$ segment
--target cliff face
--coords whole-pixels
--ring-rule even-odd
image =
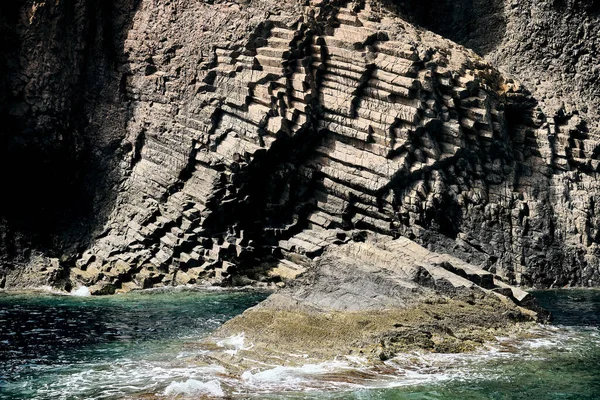
[[[10,191],[1,198],[1,254],[4,287],[60,281],[93,285],[96,291],[200,282],[239,282],[263,278],[260,263],[299,270],[331,245],[364,240],[364,231],[406,238],[439,253],[449,253],[510,283],[549,286],[600,284],[600,270],[596,253],[599,240],[598,141],[598,5],[593,1],[516,2],[460,1],[428,6],[427,2],[275,4],[269,1],[240,2],[136,1],[114,3],[83,1],[25,2],[0,9],[3,34],[0,89],[2,177]],[[485,59],[430,30],[477,50]]]
[[[128,112],[126,102],[120,90],[121,72],[117,70],[123,63],[123,39],[130,26],[135,2],[61,1],[29,1],[12,2],[0,5],[0,50],[0,115],[2,122],[0,130],[0,175],[4,190],[0,200],[0,261],[4,275],[12,276],[23,284],[37,284],[60,280],[68,275],[65,268],[77,253],[88,245],[96,228],[104,223],[116,196],[112,186],[122,177],[119,167],[127,145],[123,142]],[[33,274],[25,274],[26,266],[31,266]]]
[[[598,81],[600,74],[598,67],[598,33],[597,22],[600,15],[600,2],[591,0],[521,1],[470,0],[466,1],[443,1],[429,2],[413,1],[397,2],[398,11],[420,25],[469,48],[473,49],[506,75],[516,78],[526,86],[549,117],[553,117],[562,112],[578,114],[585,117],[592,130],[598,131],[598,108],[599,104]]]

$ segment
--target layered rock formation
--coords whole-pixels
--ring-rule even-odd
[[[419,350],[447,353],[471,351],[501,335],[518,334],[529,324],[518,324],[540,317],[514,304],[533,305],[527,293],[494,280],[493,275],[450,256],[435,254],[405,238],[395,240],[381,235],[369,235],[366,241],[328,248],[304,277],[228,322],[199,346],[213,350],[205,353],[204,361],[223,363],[232,374],[278,364],[284,360],[286,365],[302,364],[347,357],[361,357],[376,363],[410,351]],[[244,345],[235,349],[227,345],[231,337],[243,337]]]
[[[595,41],[598,37],[596,8],[564,3],[570,19],[562,20],[553,5],[527,8],[558,21],[582,21],[582,33],[564,35],[524,23],[521,2],[494,8],[496,14],[466,33],[454,32],[450,37],[487,54],[490,63],[466,48],[411,23],[431,23],[431,30],[444,26],[424,17],[417,3],[326,2],[273,4],[267,0],[247,3],[173,1],[163,4],[147,1],[106,5],[91,19],[93,0],[75,2],[27,2],[3,23],[23,46],[14,49],[3,43],[5,54],[20,58],[18,66],[4,60],[2,111],[14,121],[1,139],[29,156],[31,146],[43,153],[41,160],[56,162],[13,175],[18,182],[31,175],[43,177],[4,205],[2,248],[4,287],[62,281],[65,285],[84,284],[101,293],[155,286],[195,283],[238,284],[269,279],[269,268],[276,276],[296,275],[329,247],[363,240],[368,231],[398,239],[396,252],[411,251],[417,244],[453,258],[437,270],[466,276],[481,287],[507,293],[506,283],[547,286],[600,284],[598,245],[598,97]],[[28,52],[49,28],[43,24],[58,16],[68,39],[47,39],[51,44],[72,43],[74,48]],[[78,207],[57,196],[51,212],[34,213],[33,200],[57,190]],[[542,37],[559,49],[571,43],[580,56],[541,56]],[[497,37],[469,37],[487,24],[495,25]],[[529,68],[530,53],[550,62],[548,75],[541,72],[543,61]],[[521,51],[512,49],[521,36],[532,42]],[[463,14],[452,13],[453,24],[458,25]],[[531,93],[517,82],[522,77]],[[470,265],[460,273],[461,261]],[[509,68],[503,75],[495,66]]]

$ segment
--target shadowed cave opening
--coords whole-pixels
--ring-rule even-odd
[[[383,0],[384,5],[396,10],[410,21],[428,30],[450,39],[483,55],[493,50],[503,39],[506,29],[506,22],[504,18],[504,1],[486,0]]]
[[[0,6],[0,143],[0,181],[5,189],[0,199],[0,261],[25,260],[33,248],[43,250],[50,256],[85,245],[102,215],[98,213],[98,207],[110,208],[108,191],[114,191],[114,160],[123,157],[120,141],[102,137],[103,106],[120,100],[109,98],[107,88],[119,82],[121,75],[117,67],[122,56],[123,40],[139,2],[134,0],[124,2],[89,0],[81,2],[70,0],[53,3],[43,3],[33,8],[30,1],[2,2]],[[95,201],[99,198],[104,199],[100,207]],[[125,135],[117,129],[113,136]]]

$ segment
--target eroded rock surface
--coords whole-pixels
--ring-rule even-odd
[[[406,238],[394,239],[379,235],[369,235],[364,242],[329,247],[314,263],[305,276],[227,323],[197,346],[213,350],[198,358],[209,363],[219,362],[234,374],[280,364],[290,365],[349,357],[361,357],[376,363],[414,350],[447,353],[471,351],[496,340],[496,336],[524,333],[532,321],[546,316],[516,305],[533,305],[529,294],[495,280],[492,274],[450,256],[433,253]],[[243,339],[243,345],[233,348],[227,344],[234,341],[230,338]]]
[[[44,68],[26,55],[50,18],[70,10],[83,20],[93,0],[79,4],[23,2],[23,8],[11,10],[23,47],[5,50],[24,58],[20,65],[1,64],[10,73],[2,80],[4,112],[45,132],[65,121],[59,114],[50,119],[40,105],[67,113],[79,109],[70,103],[44,104],[47,91],[65,93],[64,98],[82,107],[75,130],[69,130],[68,145],[57,147],[77,158],[90,153],[89,172],[67,184],[66,188],[88,187],[92,205],[80,221],[84,227],[63,227],[31,236],[12,216],[4,216],[2,239],[3,285],[10,288],[32,283],[21,268],[27,264],[30,277],[39,273],[30,256],[53,258],[62,282],[90,285],[96,293],[178,284],[242,284],[298,275],[332,245],[355,249],[370,231],[402,242],[394,252],[420,245],[452,260],[441,271],[455,279],[465,275],[470,283],[517,298],[507,284],[551,286],[600,284],[598,258],[598,125],[596,71],[587,67],[597,61],[597,12],[564,3],[574,14],[564,21],[586,21],[578,41],[570,36],[565,42],[580,42],[581,59],[572,78],[568,56],[547,56],[553,63],[548,74],[511,51],[510,42],[528,35],[529,27],[514,9],[527,6],[506,1],[503,13],[510,16],[495,43],[474,44],[492,63],[456,43],[414,25],[414,9],[386,4],[319,2],[309,4],[256,1],[246,3],[173,1],[159,4],[149,1],[106,6],[83,42],[70,35],[81,48],[90,49],[93,42],[106,51],[73,60],[66,69],[49,76],[48,83],[65,82],[57,87],[37,82],[34,71]],[[1,136],[12,143],[40,144],[15,127]],[[86,92],[93,100],[72,95],[79,86],[65,78],[72,75],[84,76]],[[104,71],[98,87],[89,78],[98,67]],[[571,90],[579,93],[571,103],[565,102]],[[106,60],[89,69],[85,61]],[[452,38],[470,44],[460,35]],[[522,54],[538,51],[528,47]],[[55,67],[63,62],[47,61]]]

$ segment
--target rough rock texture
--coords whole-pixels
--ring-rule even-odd
[[[195,283],[242,283],[269,278],[256,267],[263,262],[293,275],[331,245],[362,240],[366,231],[408,239],[438,253],[448,253],[508,283],[545,286],[599,285],[600,273],[597,255],[600,229],[597,172],[599,164],[598,5],[593,1],[495,2],[488,17],[487,1],[445,2],[434,11],[421,2],[373,3],[303,3],[154,1],[104,2],[81,0],[2,5],[0,29],[9,33],[1,44],[0,115],[8,122],[2,130],[2,177],[13,190],[2,198],[0,250],[2,286],[13,287],[56,280],[91,286],[97,294],[150,286]],[[487,62],[474,52],[411,23],[423,25],[485,54]]]
[[[476,51],[507,75],[517,77],[533,94],[546,114],[551,117],[561,113],[576,113],[586,117],[594,131],[598,132],[598,108],[600,104],[600,69],[598,57],[600,3],[596,0],[512,1],[475,0],[465,1],[442,1],[433,2],[413,1],[397,2],[398,9],[419,24]]]
[[[4,189],[0,200],[0,267],[0,277],[7,274],[8,286],[57,283],[53,276],[69,276],[68,268],[78,253],[88,246],[94,234],[106,221],[117,194],[113,186],[123,177],[119,167],[127,153],[127,143],[122,142],[128,117],[127,103],[120,88],[121,74],[117,69],[124,66],[123,40],[130,27],[135,1],[89,1],[26,1],[4,2],[0,7],[0,119],[0,179]],[[61,270],[57,274],[46,274],[46,268]]]
[[[534,320],[537,315],[514,304],[531,305],[529,294],[494,281],[492,274],[450,256],[435,254],[405,238],[395,240],[381,235],[369,235],[365,242],[330,247],[319,257],[306,275],[260,304],[229,321],[199,346],[217,351],[205,352],[208,357],[226,365],[232,374],[273,364],[294,363],[294,354],[305,355],[298,362],[307,363],[361,355],[371,361],[387,360],[398,354],[416,350],[449,353],[470,351],[501,336],[519,332],[531,325],[517,323]],[[227,345],[229,337],[244,337],[244,344],[236,351]]]

